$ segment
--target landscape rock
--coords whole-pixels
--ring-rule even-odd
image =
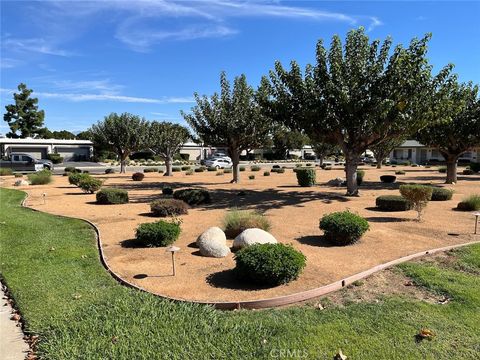
[[[14,186],[27,186],[29,185],[28,181],[21,179],[17,180],[14,184]]]
[[[278,243],[274,236],[267,232],[261,229],[257,228],[251,228],[245,230],[235,238],[233,244],[233,248],[243,248],[243,247],[255,244]]]
[[[335,187],[340,187],[345,185],[345,180],[343,178],[337,177],[337,178],[330,180],[327,183],[327,185]]]
[[[226,236],[222,229],[218,227],[210,227],[198,237],[196,243],[199,248],[201,255],[209,257],[214,257],[218,258],[227,256],[231,252],[229,248],[226,243]]]

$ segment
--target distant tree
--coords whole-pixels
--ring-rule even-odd
[[[107,148],[116,153],[120,161],[121,165],[120,173],[126,173],[126,161],[131,152],[137,151],[142,149],[148,145],[147,139],[148,125],[147,121],[138,116],[127,113],[123,113],[119,115],[115,113],[112,113],[94,125],[88,130],[94,143],[98,146]]]
[[[33,137],[41,133],[45,115],[43,110],[38,110],[38,99],[30,97],[33,91],[24,84],[22,83],[18,85],[18,92],[13,94],[15,104],[5,105],[6,112],[4,115],[4,119],[8,124],[11,130],[7,135],[7,137],[14,138],[22,137],[20,138]]]
[[[272,138],[272,144],[277,157],[280,159],[287,159],[289,154],[289,150],[298,149],[302,149],[306,143],[308,139],[306,136],[299,131],[290,129],[284,126],[277,126],[273,133]]]
[[[440,121],[432,124],[423,129],[418,133],[417,138],[422,144],[436,148],[446,160],[447,172],[446,183],[452,184],[457,182],[457,166],[458,158],[466,152],[472,150],[476,147],[480,146],[480,107],[479,90],[478,86],[471,83],[461,84],[457,82],[456,77],[452,77],[452,79],[439,88],[436,93],[438,101],[438,106],[436,110],[436,116]]]
[[[405,141],[406,137],[399,137],[387,139],[378,143],[374,145],[368,149],[372,151],[377,162],[377,167],[378,169],[382,168],[382,162],[395,148],[399,146]]]
[[[329,51],[325,49],[321,40],[316,44],[316,66],[307,65],[304,76],[297,63],[292,61],[290,71],[285,70],[278,61],[275,65],[275,70],[270,72],[270,79],[263,78],[261,83],[262,93],[270,92],[270,97],[261,98],[261,104],[267,109],[264,113],[278,121],[284,121],[287,125],[299,128],[312,138],[319,137],[338,144],[346,157],[347,196],[358,196],[358,187],[356,179],[357,167],[360,156],[369,148],[385,140],[399,137],[406,133],[414,133],[426,125],[432,117],[429,101],[433,82],[441,81],[450,73],[451,67],[444,68],[436,78],[432,81],[431,68],[426,58],[427,45],[430,34],[421,39],[413,39],[407,49],[399,45],[391,52],[392,41],[388,37],[381,45],[379,39],[370,43],[364,28],[348,32],[344,47],[338,36],[334,36]]]
[[[150,124],[148,146],[154,154],[161,156],[165,159],[166,169],[165,176],[172,176],[172,167],[173,157],[190,137],[190,134],[187,128],[178,124],[174,124],[169,122],[159,122],[155,121]]]
[[[201,97],[196,93],[194,94],[197,104],[189,114],[182,112],[184,118],[193,130],[204,143],[214,146],[224,146],[228,148],[228,152],[233,162],[233,182],[238,183],[240,179],[239,163],[241,152],[260,146],[265,142],[268,137],[271,123],[262,113],[257,103],[255,90],[248,84],[244,74],[235,78],[232,91],[224,71],[220,75],[221,94],[214,93],[209,99],[206,95]]]
[[[80,132],[75,136],[75,138],[81,140],[92,140],[92,135],[91,131],[87,130]]]
[[[47,128],[43,128],[39,133],[39,137],[46,139],[55,139],[72,140],[76,138],[76,136],[72,133],[66,130],[56,131],[52,131]]]
[[[323,164],[324,159],[328,156],[330,156],[337,153],[339,149],[338,145],[329,143],[324,140],[320,139],[315,139],[317,140],[310,140],[310,144],[315,154],[319,160],[319,165],[322,166]]]

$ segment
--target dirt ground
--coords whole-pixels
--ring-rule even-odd
[[[443,185],[445,174],[438,173],[435,168],[427,169],[419,167],[385,167],[380,170],[367,166],[360,197],[344,197],[345,189],[326,186],[328,180],[345,175],[341,166],[330,171],[317,169],[317,186],[310,188],[299,188],[294,172],[288,168],[284,174],[273,173],[266,178],[262,172],[242,172],[242,184],[230,184],[231,174],[216,177],[214,172],[194,173],[191,177],[179,172],[168,178],[156,173],[147,173],[143,182],[133,182],[129,174],[96,175],[105,181],[104,186],[124,188],[129,191],[131,203],[122,205],[96,205],[94,195],[86,194],[68,183],[67,177],[55,176],[53,184],[18,188],[29,192],[28,206],[45,212],[89,219],[99,228],[107,262],[116,273],[128,281],[154,293],[181,299],[203,301],[241,301],[275,297],[313,289],[394,259],[424,250],[477,240],[480,236],[473,235],[474,219],[471,213],[455,211],[456,205],[464,196],[480,192],[480,176],[459,176],[459,183],[447,186],[456,189],[452,201],[432,202],[427,206],[424,223],[414,222],[416,212],[382,212],[375,209],[375,198],[380,195],[398,194],[399,184],[412,182]],[[200,256],[194,244],[197,237],[210,226],[221,226],[225,212],[234,207],[264,211],[272,225],[271,232],[279,242],[291,244],[307,256],[307,265],[299,279],[288,284],[272,288],[252,288],[238,282],[231,272],[235,265],[233,254],[221,259]],[[137,224],[159,220],[149,215],[149,202],[162,197],[161,188],[165,184],[175,187],[202,187],[211,190],[212,204],[194,207],[183,217],[182,232],[175,245],[182,249],[176,254],[177,276],[172,276],[171,258],[164,248],[139,248],[134,246],[134,235]],[[318,221],[324,214],[348,209],[367,218],[371,228],[357,244],[345,247],[333,246],[323,240]],[[380,184],[379,175],[391,174],[400,169],[405,170],[407,175],[398,175],[396,184]],[[1,186],[11,187],[15,179],[11,177],[3,177]],[[250,174],[256,174],[256,180],[247,179]],[[46,203],[43,203],[42,193],[46,193]],[[239,191],[245,191],[245,196],[239,196]]]

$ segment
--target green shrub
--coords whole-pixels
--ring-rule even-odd
[[[273,173],[285,173],[285,169],[283,168],[272,168],[271,171]]]
[[[96,196],[96,200],[98,204],[124,204],[129,202],[128,192],[126,190],[114,188],[105,188],[97,192]]]
[[[413,164],[412,162],[411,167],[418,167],[418,164],[414,163]]]
[[[207,171],[211,172],[216,171],[218,170],[216,169],[218,168],[214,167],[211,166],[207,168]]]
[[[401,195],[405,198],[412,204],[412,208],[417,211],[418,215],[417,220],[421,222],[423,212],[426,207],[432,196],[432,187],[423,185],[400,185],[400,191]]]
[[[244,172],[242,171],[246,171],[246,167],[244,166],[240,166],[239,169],[239,171]]]
[[[85,178],[90,177],[90,175],[76,172],[72,172],[74,173],[69,173],[68,178],[69,183],[72,185],[78,186],[80,181]]]
[[[233,173],[233,169],[225,169],[222,171],[226,174]]]
[[[395,171],[395,174],[398,175],[405,175],[406,173],[406,172],[402,170]]]
[[[326,166],[322,168],[324,169],[322,170],[328,170],[326,171],[332,170],[332,166]]]
[[[162,188],[162,193],[165,195],[172,195],[173,193],[173,189],[170,187],[166,187]]]
[[[458,210],[467,211],[476,211],[480,210],[480,195],[470,195],[462,200],[459,204],[458,202],[457,208]]]
[[[396,176],[392,175],[384,175],[380,176],[381,183],[394,183],[396,180]]]
[[[431,201],[444,201],[451,200],[453,195],[454,191],[450,189],[437,187],[432,187],[432,194]]]
[[[181,171],[181,167],[172,167],[172,172],[180,172]]]
[[[182,166],[181,169],[182,171],[186,171],[191,170],[191,166]]]
[[[280,165],[274,165],[273,164],[272,169],[280,169],[281,168]]]
[[[23,178],[23,174],[19,173],[15,173],[14,176],[16,178]]]
[[[198,167],[197,169],[196,167],[194,171],[198,173],[204,172],[204,168],[202,167]]]
[[[357,176],[357,185],[360,186],[363,182],[364,177],[365,175],[365,171],[363,170],[357,170],[356,174]]]
[[[360,216],[347,211],[343,211],[341,212],[336,212],[324,215],[320,221],[320,229],[324,231],[324,235],[327,240],[339,246],[349,245],[354,243],[359,240],[362,236],[369,228],[368,221]]]
[[[216,176],[223,176],[224,174],[224,172],[222,171],[218,171],[216,174]]]
[[[59,155],[61,154],[53,153],[49,153],[51,154],[47,154],[47,159],[51,161],[52,161],[53,164],[59,164],[63,162],[64,158]]]
[[[269,220],[261,213],[256,211],[248,210],[241,210],[233,209],[227,213],[223,220],[223,227],[227,238],[234,238],[240,234],[240,233],[249,228],[259,228],[266,231],[269,231],[271,226]]]
[[[306,258],[303,254],[292,247],[280,243],[278,244],[255,244],[244,248],[238,251],[235,255],[236,266],[234,270],[235,274],[240,280],[268,286],[274,286],[287,283],[298,278],[306,264]]]
[[[447,168],[444,166],[442,166],[438,168],[438,172],[441,173],[445,173],[447,172]]]
[[[256,165],[250,167],[251,171],[256,172],[261,170],[261,167]]]
[[[132,180],[135,181],[141,181],[143,180],[145,176],[144,173],[139,172],[135,172],[137,173],[132,174]]]
[[[193,175],[194,173],[194,172],[191,168],[189,171],[188,169],[185,173],[185,175]]]
[[[254,180],[255,179],[255,175],[249,175],[248,179],[249,177],[249,180]]]
[[[175,199],[181,200],[190,205],[197,205],[201,204],[210,203],[211,199],[210,198],[210,194],[207,190],[203,189],[188,188],[186,189],[177,190],[172,194]]]
[[[170,245],[177,240],[179,236],[181,231],[179,223],[175,222],[167,222],[162,220],[157,222],[140,224],[136,230],[136,241],[140,244],[144,246],[162,247]]]
[[[114,174],[115,172],[115,170],[111,168],[109,168],[105,170],[105,174]]]
[[[83,191],[86,193],[90,193],[92,194],[99,190],[103,184],[101,180],[93,178],[89,176],[84,178],[79,181],[78,186]]]
[[[164,173],[165,171],[166,170],[160,169],[159,168],[158,173]]]
[[[480,172],[480,162],[478,163],[471,163],[469,164],[469,168],[475,172]]]
[[[10,168],[0,168],[0,176],[8,176],[13,174],[13,170]]]
[[[175,216],[185,214],[187,214],[189,206],[183,201],[174,199],[162,199],[154,201],[150,205],[151,211],[154,216],[164,217],[169,216]]]
[[[159,169],[154,167],[152,168],[146,168],[142,171],[145,173],[149,173],[158,172]]]
[[[310,187],[315,185],[316,183],[316,172],[314,169],[298,168],[297,167],[296,175],[298,184],[302,187]]]
[[[411,205],[408,200],[403,197],[399,195],[384,195],[376,198],[376,207],[384,211],[406,211],[411,209]]]
[[[264,171],[263,175],[266,176],[270,176],[270,172],[268,171]]]
[[[52,172],[48,170],[45,169],[28,175],[28,179],[31,185],[41,185],[48,184],[52,182]]]
[[[471,169],[464,169],[462,173],[464,175],[474,175],[475,173],[476,172]]]
[[[64,170],[65,172],[74,173],[80,173],[81,171],[81,170],[74,167],[68,166],[69,167],[65,167]]]

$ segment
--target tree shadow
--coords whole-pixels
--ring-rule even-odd
[[[236,275],[233,269],[229,269],[210,274],[207,276],[206,281],[209,285],[216,288],[220,288],[238,290],[243,290],[254,291],[266,289],[271,288],[276,286],[263,286],[240,280]]]
[[[134,239],[128,239],[120,242],[121,246],[124,248],[146,248],[149,246],[146,246],[140,243]]]
[[[133,276],[134,279],[138,279],[153,278],[171,277],[175,276],[173,274],[159,275],[150,275],[142,273],[141,273]]]
[[[383,216],[381,217],[369,217],[365,218],[367,221],[372,222],[382,223],[393,222],[407,222],[411,220],[409,219],[402,218],[396,217],[389,217]]]
[[[340,246],[334,244],[326,239],[323,235],[313,235],[309,236],[303,236],[295,239],[300,243],[306,245],[318,247],[326,247],[324,248],[333,247],[338,247]]]
[[[197,245],[196,241],[190,243],[186,246],[189,248],[193,248],[198,249],[198,245]]]
[[[369,211],[376,212],[389,213],[396,212],[404,212],[407,210],[389,210],[381,209],[377,207],[367,207],[364,209]]]

